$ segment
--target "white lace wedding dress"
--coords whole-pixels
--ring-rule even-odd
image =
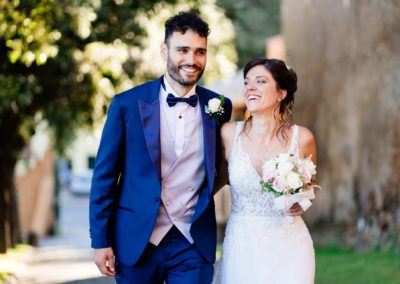
[[[271,193],[261,192],[260,183],[261,178],[253,166],[249,157],[241,145],[239,134],[242,128],[243,122],[238,122],[236,126],[236,132],[232,150],[229,160],[229,175],[232,203],[232,209],[225,233],[221,261],[216,271],[213,283],[218,284],[314,284],[315,262],[313,243],[307,228],[301,217],[295,217],[294,222],[289,222],[290,218],[281,211],[274,209],[273,202],[274,195]],[[298,126],[294,125],[292,129],[292,137],[289,152],[298,156]]]

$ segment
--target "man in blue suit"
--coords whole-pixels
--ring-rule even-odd
[[[217,173],[216,168],[220,126],[230,119],[232,107],[230,99],[224,99],[213,92],[197,85],[206,66],[208,26],[202,19],[191,13],[181,12],[165,22],[165,39],[161,46],[161,54],[167,65],[167,71],[162,77],[138,86],[115,96],[110,105],[97,156],[90,197],[90,232],[95,255],[95,263],[103,274],[115,277],[118,283],[169,284],[183,283],[204,284],[212,282],[216,245],[216,227],[213,188]]]

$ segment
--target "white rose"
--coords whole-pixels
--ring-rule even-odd
[[[302,187],[303,184],[301,178],[299,174],[292,172],[288,174],[286,178],[286,181],[290,188],[295,189]]]
[[[271,159],[269,160],[263,164],[263,169],[262,167],[263,172],[268,172],[275,171],[276,169],[276,163],[274,159]]]
[[[284,153],[280,153],[277,158],[278,160],[278,162],[286,162],[291,160],[291,158],[290,154]]]
[[[304,162],[305,169],[306,168],[310,171],[311,175],[315,175],[316,173],[316,167],[315,165],[311,160],[307,159]]]
[[[209,110],[213,113],[217,112],[221,104],[221,100],[217,98],[215,98],[211,99],[208,103],[208,106]]]
[[[280,176],[287,176],[292,170],[294,166],[291,162],[287,161],[280,161],[278,164],[277,171]]]

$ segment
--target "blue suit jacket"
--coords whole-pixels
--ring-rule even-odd
[[[142,254],[152,234],[161,200],[161,181],[160,116],[159,96],[161,77],[117,95],[112,100],[104,127],[97,155],[90,196],[90,232],[93,248],[99,248],[112,247],[116,255],[121,262],[128,265],[134,265]],[[218,124],[215,118],[205,113],[205,107],[210,99],[218,97],[216,93],[198,86],[196,90],[201,108],[204,138],[204,152],[206,177],[202,187],[199,191],[199,198],[191,229],[191,233],[196,245],[207,260],[215,262],[216,232],[215,211],[212,190],[216,173],[216,153],[219,140],[219,126],[226,122],[230,119],[232,107],[230,100],[226,98],[224,106],[225,113],[218,118]]]

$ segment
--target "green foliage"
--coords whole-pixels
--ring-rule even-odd
[[[202,84],[210,84],[221,78],[231,76],[235,73],[237,56],[234,44],[234,28],[230,20],[225,17],[224,12],[221,8],[215,5],[215,0],[199,0],[195,1],[179,0],[173,5],[164,2],[156,3],[153,10],[139,15],[138,21],[149,36],[143,39],[142,44],[142,50],[135,50],[135,58],[138,63],[132,79],[138,84],[145,73],[148,79],[153,78],[164,72],[165,68],[165,62],[154,60],[156,58],[160,58],[160,44],[164,38],[164,33],[163,24],[168,17],[181,11],[191,11],[199,14],[209,25],[211,31],[208,38],[207,67],[202,78]]]
[[[4,283],[3,281],[7,280],[9,277],[9,273],[5,272],[0,272],[0,281],[1,281],[0,283]]]
[[[229,17],[233,22],[235,27],[236,35],[235,41],[238,53],[238,66],[243,67],[246,62],[255,57],[265,56],[265,49],[266,39],[279,33],[280,33],[280,0],[218,0],[217,4],[225,9],[227,17]]]
[[[111,96],[120,89],[121,82],[132,75],[135,62],[125,50],[125,56],[119,56],[120,49],[128,45],[140,47],[140,43],[146,33],[136,20],[138,14],[151,9],[157,1],[134,1],[90,0],[86,1],[74,0],[61,1],[53,0],[30,0],[22,1],[0,1],[0,131],[8,133],[8,138],[2,141],[1,151],[15,155],[23,147],[34,132],[35,125],[41,120],[46,120],[53,131],[55,146],[62,151],[65,147],[74,129],[81,125],[89,124],[103,115]],[[124,69],[124,64],[131,66]]]
[[[103,117],[112,96],[137,84],[160,75],[165,64],[162,60],[154,60],[155,56],[159,56],[159,46],[163,38],[163,23],[171,15],[181,10],[197,10],[210,24],[212,31],[210,38],[210,58],[205,78],[207,82],[215,80],[221,76],[234,73],[236,56],[232,40],[234,36],[232,27],[212,0],[192,1],[171,0],[167,1],[81,0],[14,0],[0,2],[0,131],[7,131],[11,136],[5,148],[11,147],[13,153],[18,152],[34,132],[35,125],[42,120],[46,120],[54,135],[54,146],[61,151],[65,148],[75,129],[83,125],[89,125]]]
[[[268,182],[260,181],[261,188],[263,192],[270,192],[272,193],[277,197],[284,195],[284,193],[283,192],[279,192],[274,189]]]
[[[23,1],[23,3],[17,0],[8,2],[4,1],[0,3],[1,14],[0,12],[0,34],[8,50],[8,56],[11,63],[15,63],[19,61],[27,66],[31,66],[34,61],[39,65],[44,64],[47,58],[55,56],[57,49],[55,43],[61,34],[56,30],[52,30],[51,26],[52,18],[56,15],[52,14],[56,11],[53,0]]]
[[[16,248],[8,249],[6,253],[0,253],[0,266],[2,269],[0,272],[0,283],[19,283],[17,278],[14,274],[7,271],[7,268],[11,267],[12,269],[11,263],[16,263],[15,259],[16,260],[20,259],[24,254],[28,253],[31,248],[32,250],[32,247],[28,245],[24,244],[20,244],[15,247]]]
[[[316,248],[316,279],[315,283],[328,284],[332,283],[351,284],[392,284],[399,283],[400,275],[399,266],[400,268],[400,255],[392,251],[388,251],[354,252],[348,249],[332,248]]]

